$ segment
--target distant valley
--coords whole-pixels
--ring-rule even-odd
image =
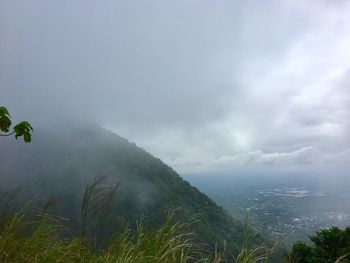
[[[191,183],[207,194],[220,205],[241,220],[245,220],[248,215],[251,226],[261,233],[287,245],[289,245],[298,240],[308,241],[308,236],[321,228],[325,228],[333,226],[344,228],[350,224],[350,205],[348,201],[350,197],[350,180],[342,176],[333,177],[331,183],[330,181],[322,183],[318,180],[312,177],[295,176],[291,177],[285,176],[276,177],[266,176],[211,176],[185,176]]]

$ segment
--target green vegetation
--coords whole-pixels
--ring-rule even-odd
[[[132,143],[112,133],[97,127],[74,128],[70,127],[58,135],[48,130],[43,130],[35,142],[26,147],[6,141],[0,141],[1,150],[8,153],[0,158],[0,262],[170,262],[232,262],[241,263],[280,262],[272,253],[280,249],[265,241],[248,227],[248,222],[244,225],[230,216],[205,195],[185,181],[169,167]],[[296,243],[284,259],[287,263],[349,262],[350,250],[350,228],[342,230],[335,227],[322,230],[309,238],[315,244],[311,246],[301,242]],[[14,126],[12,133],[10,115],[5,107],[0,107],[0,129],[3,137],[15,134],[16,138],[23,136],[25,142],[30,142],[33,130],[29,123],[24,121]],[[106,176],[93,177],[102,171],[109,171]],[[44,207],[38,213],[37,207]],[[167,210],[168,214],[158,212]]]
[[[269,259],[270,253],[274,251],[274,247],[269,248],[269,242],[265,242],[267,243],[257,246],[251,246],[251,243],[254,242],[255,236],[256,238],[256,233],[250,228],[248,223],[249,215],[248,215],[245,222],[244,229],[244,236],[243,241],[244,239],[243,245],[236,259],[236,262],[243,263],[247,263],[270,262]]]
[[[17,207],[23,207],[30,198],[36,197],[34,202],[35,206],[40,207],[44,206],[46,200],[52,200],[56,203],[52,210],[53,214],[63,217],[67,219],[66,226],[73,235],[89,235],[93,234],[99,237],[96,241],[96,249],[104,246],[114,229],[121,225],[131,225],[143,215],[148,226],[153,227],[159,226],[165,220],[164,215],[158,215],[158,211],[163,211],[169,209],[176,209],[175,219],[179,222],[187,222],[196,215],[197,219],[192,225],[190,231],[194,233],[193,240],[199,244],[207,244],[208,250],[229,251],[234,256],[238,255],[243,244],[243,237],[244,227],[242,223],[232,218],[228,213],[209,198],[180,177],[174,170],[142,149],[113,133],[98,127],[75,127],[71,125],[58,133],[56,128],[36,129],[35,138],[29,145],[19,144],[6,140],[0,140],[0,148],[7,154],[0,159],[0,183],[2,191],[9,191],[19,188],[16,200],[14,202]],[[86,185],[93,181],[96,175],[109,175],[99,186],[95,192],[101,191],[106,193],[112,190],[110,186],[119,185],[117,191],[110,195],[117,200],[103,210],[108,211],[108,218],[102,210],[97,211],[92,208],[87,213],[86,226],[82,234],[81,225],[81,205],[83,201]],[[260,244],[262,239],[258,236],[254,236],[254,244]],[[104,200],[99,200],[97,207],[103,207]]]
[[[173,215],[170,213],[167,220],[157,231],[149,232],[145,230],[141,221],[138,222],[135,232],[129,228],[125,228],[122,234],[113,236],[105,247],[97,251],[93,250],[93,239],[79,237],[63,238],[61,233],[65,230],[62,226],[62,218],[53,217],[45,213],[41,213],[29,220],[23,213],[17,213],[8,217],[0,224],[0,262],[7,262],[121,262],[145,262],[205,262],[210,259],[205,258],[201,253],[201,248],[192,242],[189,234],[180,234],[182,229],[187,225],[173,222]]]
[[[31,244],[38,246],[39,251],[31,250],[34,254],[46,256],[57,253],[75,256],[74,251],[81,254],[79,258],[98,261],[97,257],[114,260],[122,254],[111,251],[128,251],[135,256],[145,253],[150,262],[162,252],[152,254],[155,249],[148,252],[145,244],[152,245],[159,234],[165,232],[159,226],[167,222],[167,217],[161,212],[172,208],[175,212],[172,216],[172,227],[182,231],[159,244],[179,247],[175,254],[184,257],[183,261],[191,262],[189,258],[217,260],[224,257],[231,260],[240,255],[239,262],[247,262],[247,258],[261,257],[261,251],[246,250],[241,254],[245,236],[243,224],[233,218],[209,198],[181,178],[175,171],[134,144],[112,133],[97,127],[80,127],[68,126],[58,135],[54,126],[51,130],[36,130],[35,138],[30,145],[15,144],[7,140],[0,140],[0,148],[8,153],[0,159],[0,183],[2,192],[10,192],[16,189],[16,198],[11,199],[11,209],[15,215],[11,217],[9,226],[15,226],[15,232],[11,232],[13,228],[6,227],[1,237],[2,243],[7,239],[4,255],[22,254],[30,258],[26,253],[31,252],[19,250],[15,245]],[[50,207],[50,213],[57,216],[45,218],[40,225],[37,220],[28,220],[36,214],[34,208],[28,209],[29,217],[15,211],[27,205],[28,200],[32,200],[29,207]],[[252,235],[249,241],[251,249],[255,249],[262,241],[258,235]],[[0,206],[9,207],[5,198],[0,198]],[[144,228],[133,223],[142,218]],[[121,239],[126,242],[120,244],[112,241]],[[140,228],[143,232],[141,236],[136,236]],[[172,248],[162,248],[163,253]],[[44,240],[34,241],[37,236]],[[63,248],[59,253],[53,249]],[[160,262],[182,262],[178,260]],[[190,222],[183,225],[176,222]],[[97,174],[105,174],[94,179]],[[143,259],[135,262],[148,262]],[[52,218],[60,220],[53,222]]]
[[[26,121],[22,121],[14,126],[11,132],[11,126],[12,124],[11,117],[6,107],[2,106],[0,106],[0,132],[4,132],[0,134],[0,136],[8,136],[15,135],[16,140],[19,137],[23,137],[25,143],[26,142],[27,143],[31,141],[31,133],[33,130],[32,126]]]
[[[85,192],[81,209],[81,235],[72,235],[65,227],[66,218],[52,215],[49,211],[56,204],[50,200],[45,204],[44,208],[35,213],[29,204],[17,212],[13,211],[13,200],[16,193],[7,193],[2,196],[3,203],[0,213],[0,262],[100,262],[137,263],[157,262],[161,263],[208,262],[216,263],[225,262],[250,263],[267,262],[268,246],[260,246],[250,247],[250,241],[254,234],[249,228],[245,226],[244,246],[236,259],[231,261],[230,251],[211,251],[208,246],[195,242],[195,234],[190,230],[198,220],[196,217],[184,224],[176,220],[176,210],[169,210],[165,215],[165,221],[159,226],[149,228],[142,218],[136,222],[135,227],[130,227],[126,225],[119,225],[109,236],[104,245],[99,246],[100,232],[84,232],[88,224],[95,218],[101,227],[109,215],[107,209],[112,202],[115,192],[119,185],[115,185],[108,188],[99,188],[107,177],[99,177],[94,180],[92,184],[87,186]],[[98,208],[97,203],[101,204]]]
[[[177,262],[233,262],[240,263],[281,262],[280,249],[260,237],[246,225],[234,219],[205,195],[185,181],[172,169],[134,144],[112,133],[97,127],[74,128],[68,127],[58,135],[53,126],[53,132],[49,130],[39,130],[39,135],[30,145],[14,144],[7,140],[0,140],[1,150],[9,153],[0,157],[0,262]],[[349,255],[350,239],[350,229],[341,230],[336,228],[322,230],[310,239],[315,244],[311,246],[304,243],[296,243],[285,258],[287,263],[346,262]],[[16,129],[12,131],[29,143],[31,127],[22,133]],[[10,116],[2,107],[2,128],[5,122],[8,128],[1,131],[9,132],[11,123],[5,120]],[[96,177],[102,171],[108,171],[107,175]],[[159,213],[171,209],[171,214]],[[38,213],[37,207],[44,207]]]
[[[291,252],[286,255],[286,261],[292,263],[317,263],[321,262],[328,263],[341,263],[350,262],[350,226],[344,230],[342,230],[336,227],[334,227],[327,229],[323,229],[318,232],[314,235],[309,237],[312,242],[312,245],[308,245],[303,242],[298,242],[293,245]]]

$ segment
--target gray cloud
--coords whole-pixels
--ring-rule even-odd
[[[225,156],[221,157],[218,161],[223,163],[242,164],[302,164],[309,164],[314,162],[312,156],[318,153],[316,148],[310,147],[305,147],[292,152],[283,152],[265,153],[261,151],[257,151],[240,154],[233,156]]]
[[[340,154],[349,150],[350,94],[349,89],[350,53],[350,3],[346,1],[176,1],[49,1],[29,0],[0,2],[0,104],[5,104],[19,118],[27,118],[38,124],[53,119],[69,118],[96,122],[129,138],[184,173],[199,167],[203,170],[227,164],[228,160],[233,166],[239,164],[278,164],[319,163],[314,160]],[[329,162],[336,161],[330,157]]]

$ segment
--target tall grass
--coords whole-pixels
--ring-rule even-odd
[[[269,260],[269,256],[272,252],[273,250],[273,246],[271,247],[270,248],[268,243],[254,246],[252,244],[255,239],[257,234],[249,227],[249,221],[250,215],[248,214],[245,221],[243,231],[243,244],[240,250],[240,252],[236,259],[236,263],[259,263],[268,262]]]
[[[185,223],[176,223],[173,219],[173,213],[169,213],[166,222],[155,231],[145,231],[142,220],[137,222],[136,230],[132,231],[130,228],[126,228],[124,232],[112,238],[109,242],[106,247],[96,252],[87,240],[81,237],[64,238],[62,234],[64,230],[61,224],[61,220],[48,215],[40,215],[28,222],[29,219],[23,213],[15,213],[1,226],[0,233],[0,262],[118,262],[122,263],[135,262],[176,262],[180,263],[187,262],[210,262],[203,254],[200,246],[195,244],[191,239],[192,233],[183,233],[183,229],[189,226]]]
[[[103,249],[95,251],[88,240],[80,236],[70,238],[66,238],[61,233],[65,231],[60,218],[53,217],[47,214],[41,214],[31,219],[27,218],[25,214],[18,212],[9,217],[5,223],[1,226],[0,233],[0,262],[8,263],[13,262],[82,262],[147,263],[164,263],[211,262],[215,263],[228,262],[225,257],[225,252],[214,251],[210,255],[205,247],[194,242],[192,238],[194,233],[184,231],[189,228],[189,223],[184,223],[174,222],[174,212],[169,212],[165,223],[156,230],[150,231],[145,230],[142,218],[137,222],[135,231],[127,227],[124,232],[113,237]],[[248,263],[267,262],[267,246],[261,246],[250,248],[246,242],[242,248],[241,252],[236,259],[236,263]]]
[[[184,229],[188,228],[188,223],[177,223],[173,221],[173,213],[169,212],[166,222],[160,227],[158,231],[145,231],[143,225],[142,219],[137,222],[136,232],[132,233],[129,228],[121,235],[112,240],[108,246],[98,258],[102,262],[169,262],[177,262],[181,263],[186,262],[199,262],[203,261],[200,246],[196,245],[191,239],[192,233],[184,233]]]
[[[48,213],[50,206],[54,205],[55,200],[49,200],[42,210],[34,214],[23,209],[14,212],[8,206],[0,212],[0,263],[28,262],[32,263],[69,262],[126,263],[222,263],[230,262],[226,256],[229,251],[218,251],[215,247],[214,251],[210,251],[206,245],[195,243],[194,234],[190,231],[192,224],[196,222],[196,218],[186,222],[176,222],[173,210],[169,210],[164,223],[155,229],[146,230],[143,218],[136,222],[136,227],[132,228],[125,226],[123,232],[110,230],[107,238],[103,244],[96,245],[96,242],[100,242],[103,229],[111,202],[112,202],[119,184],[113,185],[108,189],[99,187],[104,178],[96,178],[92,184],[86,187],[81,210],[82,224],[80,234],[71,236],[65,227],[65,218],[54,216]],[[241,251],[236,259],[235,263],[252,263],[267,262],[269,249],[266,245],[258,246],[250,246],[250,240],[255,238],[246,221],[244,228],[244,240]],[[91,222],[96,223],[99,230],[95,236],[89,236],[87,228]]]
[[[39,215],[29,221],[23,213],[19,212],[8,218],[1,227],[0,232],[0,262],[83,262],[89,253],[88,248],[83,244],[82,240],[73,238],[69,240],[65,240],[60,237],[62,227],[58,221],[52,217],[45,215]]]

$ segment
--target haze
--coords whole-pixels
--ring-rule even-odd
[[[15,119],[29,119],[34,127],[67,119],[95,123],[107,128],[129,139],[163,160],[181,173],[207,173],[254,167],[264,168],[320,170],[325,163],[343,169],[349,168],[350,158],[350,18],[350,1],[336,1],[169,1],[20,1],[0,1],[0,105],[6,105]]]

